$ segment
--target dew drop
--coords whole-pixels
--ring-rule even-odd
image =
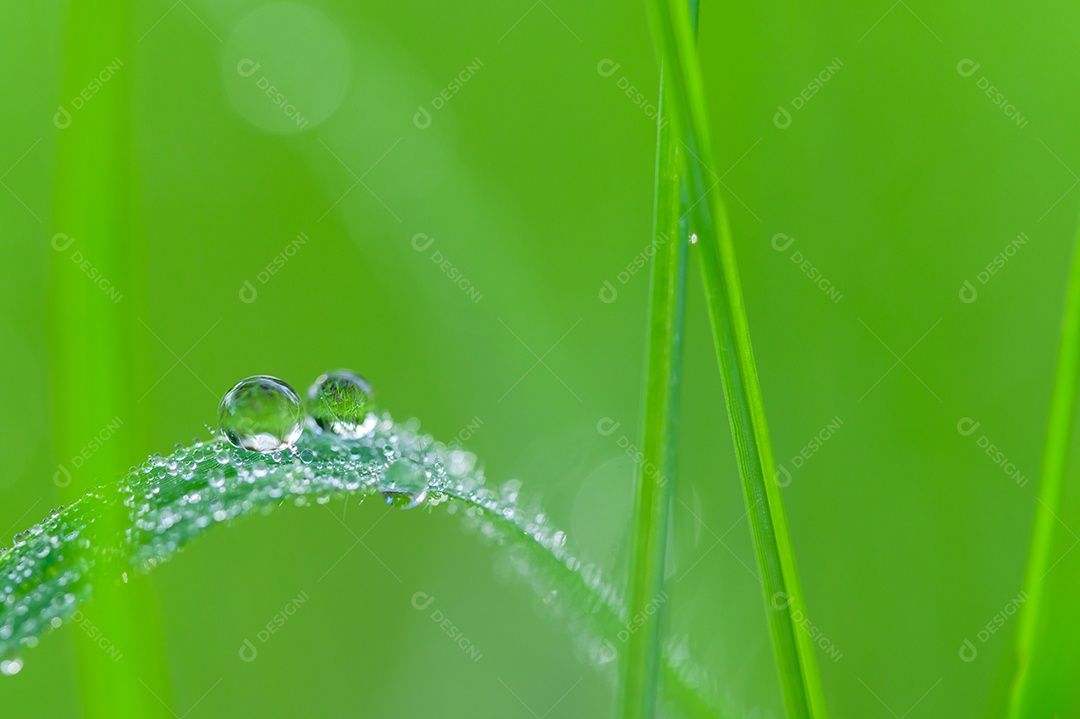
[[[226,393],[219,407],[219,421],[221,429],[228,441],[237,447],[262,452],[269,452],[293,445],[302,433],[303,410],[300,398],[286,382],[270,376],[260,375],[241,380]]]
[[[390,487],[384,490],[383,494],[388,503],[393,503],[397,498],[407,500],[406,509],[419,505],[426,498],[428,487],[428,480],[424,468],[418,463],[409,459],[400,459],[388,467],[385,473],[385,477]]]
[[[334,434],[346,438],[361,438],[370,433],[378,422],[373,409],[373,390],[368,382],[349,370],[337,370],[320,375],[310,387],[307,396],[308,425],[317,431]]]

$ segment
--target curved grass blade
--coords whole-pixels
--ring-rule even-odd
[[[15,538],[14,546],[0,553],[0,670],[7,674],[19,669],[23,652],[65,621],[124,570],[147,572],[211,527],[286,504],[323,504],[342,496],[379,496],[463,514],[467,523],[485,537],[507,545],[529,580],[548,589],[555,583],[564,611],[593,661],[604,666],[615,658],[613,641],[629,619],[620,595],[594,565],[586,565],[568,549],[566,535],[554,527],[541,511],[519,501],[520,482],[512,481],[500,487],[489,487],[474,454],[445,446],[419,431],[416,421],[397,425],[385,414],[371,434],[359,440],[306,433],[297,444],[297,451],[262,454],[234,448],[223,440],[200,442],[166,456],[155,455],[113,485],[98,488]],[[686,658],[666,659],[663,670],[679,715],[734,716],[684,678],[695,673]],[[125,517],[124,527],[95,524],[102,515],[115,510]]]
[[[705,179],[706,172],[716,177],[700,68],[694,47],[692,25],[688,8],[681,2],[649,0],[650,16],[665,67],[671,67],[672,109],[686,152],[686,174],[692,196],[700,199],[695,206],[698,243],[710,315],[736,453],[765,596],[765,603],[788,717],[826,717],[826,710],[817,670],[814,645],[808,633],[797,631],[792,616],[806,613],[779,488],[774,481],[775,467],[752,350],[734,249],[723,200],[716,188],[719,182]]]
[[[1069,462],[1070,444],[1075,427],[1078,380],[1080,372],[1080,242],[1078,238],[1071,265],[1042,461],[1036,507],[1023,593],[1027,598],[1022,607],[1015,648],[1017,665],[1010,701],[1009,716],[1015,719],[1049,716],[1068,716],[1080,710],[1080,700],[1076,688],[1074,667],[1078,657],[1076,642],[1080,634],[1080,617],[1073,606],[1079,583],[1060,567],[1056,577],[1047,575],[1074,545],[1075,535],[1060,520],[1066,489],[1065,477]]]

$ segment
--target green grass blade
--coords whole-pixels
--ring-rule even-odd
[[[298,441],[297,450],[262,454],[238,449],[219,439],[181,448],[166,456],[155,455],[113,484],[97,488],[18,536],[12,548],[0,552],[0,586],[13,588],[0,596],[0,667],[18,657],[81,608],[94,605],[102,588],[114,580],[90,569],[107,552],[120,552],[111,565],[139,575],[172,558],[182,547],[213,528],[289,504],[320,506],[343,496],[412,500],[424,507],[443,508],[464,518],[466,525],[512,551],[517,565],[544,596],[557,596],[577,638],[602,667],[615,659],[615,638],[627,625],[628,613],[616,588],[571,551],[569,542],[540,509],[519,498],[520,483],[499,487],[488,484],[475,455],[447,446],[418,431],[414,422],[396,424],[385,414],[373,432],[361,439],[345,439],[308,432]],[[703,675],[699,668],[683,658],[665,655],[661,668],[677,716],[729,717],[722,701],[684,677]],[[125,517],[124,525],[111,527],[115,538],[92,532],[100,517],[115,510]]]
[[[644,626],[630,635],[623,670],[622,716],[628,719],[648,719],[655,716],[658,699],[662,611],[664,603],[664,564],[674,485],[672,480],[674,396],[678,381],[679,305],[680,244],[686,243],[679,234],[681,207],[679,146],[664,112],[666,101],[661,80],[655,185],[654,248],[650,285],[650,297],[641,459],[638,463],[631,546],[629,614],[644,621]]]
[[[50,285],[50,330],[56,455],[62,470],[57,479],[64,503],[71,502],[137,453],[144,426],[136,389],[148,386],[140,372],[140,283],[144,271],[136,226],[135,159],[132,147],[132,107],[134,48],[127,0],[104,0],[94,3],[68,2],[63,53],[63,102],[54,121],[58,142]],[[142,683],[150,684],[158,695],[169,701],[168,679],[151,588],[142,583],[120,592],[105,584],[86,618],[123,648],[124,662],[107,656],[86,632],[76,635],[83,714],[88,717],[169,717],[171,713]],[[79,97],[89,83],[107,71],[110,80],[90,101],[76,107],[70,99]],[[89,441],[118,424],[109,441],[100,443],[88,460],[82,455]],[[98,527],[119,526],[124,518],[103,512]]]
[[[686,150],[686,172],[692,196],[702,199],[696,206],[697,236],[707,298],[739,468],[765,596],[765,603],[786,709],[790,718],[827,716],[811,638],[806,633],[797,631],[792,616],[806,613],[779,488],[774,481],[775,468],[752,351],[734,249],[724,204],[714,181],[705,179],[706,171],[716,177],[700,68],[694,48],[689,11],[681,2],[649,1],[650,15],[665,67],[671,67],[672,103]]]
[[[1051,612],[1051,594],[1061,594],[1047,587],[1049,572],[1057,561],[1055,547],[1067,552],[1073,542],[1073,536],[1064,537],[1060,518],[1066,487],[1065,477],[1068,465],[1070,444],[1075,425],[1078,378],[1080,371],[1080,243],[1079,239],[1071,265],[1042,461],[1035,515],[1024,582],[1025,602],[1022,606],[1016,641],[1017,670],[1010,702],[1010,716],[1016,719],[1067,714],[1061,713],[1061,704],[1067,701],[1074,711],[1077,707],[1074,671],[1061,669],[1072,666],[1076,656],[1075,639],[1080,633],[1076,608]],[[1076,586],[1071,587],[1070,594],[1060,598],[1068,605],[1074,604]],[[1049,620],[1051,614],[1072,624]],[[1065,540],[1067,547],[1061,548],[1058,540]]]
[[[626,717],[653,717],[657,708],[660,683],[657,667],[660,654],[666,602],[657,600],[663,595],[668,528],[675,489],[674,475],[683,337],[684,333],[689,226],[687,189],[681,171],[680,144],[673,132],[665,98],[664,73],[661,68],[658,114],[653,241],[655,249],[651,271],[648,342],[642,435],[642,460],[638,466],[631,544],[630,589],[630,616],[644,618],[645,626],[630,637],[623,678],[622,715]],[[696,25],[697,1],[691,0],[690,6]]]

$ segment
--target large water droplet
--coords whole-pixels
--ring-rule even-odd
[[[240,381],[226,393],[219,407],[219,424],[226,438],[235,446],[261,452],[279,450],[294,444],[302,432],[303,407],[299,396],[287,383],[274,377],[261,375],[250,377]]]
[[[370,433],[377,423],[377,418],[373,410],[373,390],[368,382],[349,370],[338,370],[321,374],[308,390],[307,400],[308,424],[315,430],[349,438],[360,438]]]

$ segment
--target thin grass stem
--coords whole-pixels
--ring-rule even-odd
[[[649,0],[650,15],[665,67],[670,67],[671,109],[677,136],[684,143],[686,180],[696,201],[694,221],[709,310],[739,470],[742,481],[785,707],[790,718],[827,716],[818,674],[813,640],[806,632],[798,631],[793,616],[807,616],[779,487],[775,481],[775,467],[751,343],[733,242],[713,157],[700,65],[695,52],[690,12],[683,3]]]

